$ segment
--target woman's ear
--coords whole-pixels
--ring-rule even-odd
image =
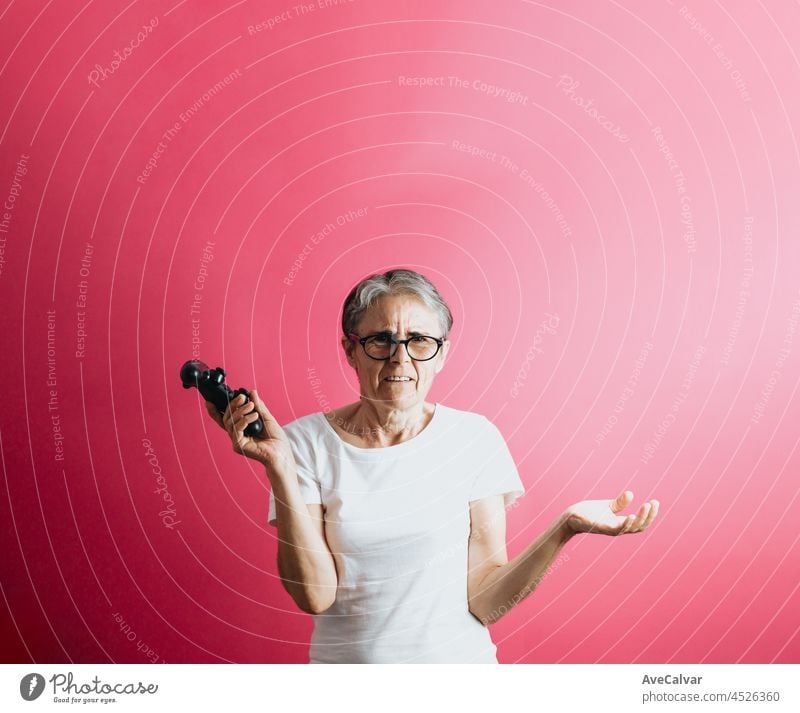
[[[344,350],[347,361],[350,366],[357,370],[357,368],[354,357],[354,351],[355,343],[346,337],[342,337],[342,346]]]

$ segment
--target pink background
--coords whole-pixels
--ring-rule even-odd
[[[800,340],[799,218],[800,148],[792,127],[800,125],[800,9],[794,3],[566,2],[323,2],[305,14],[289,2],[5,2],[0,27],[0,194],[6,217],[0,231],[0,287],[6,388],[0,427],[2,536],[0,630],[4,662],[305,662],[312,620],[296,608],[277,580],[275,530],[266,525],[268,482],[209,420],[196,393],[181,389],[177,369],[196,349],[205,362],[226,367],[231,387],[257,387],[281,422],[355,400],[358,390],[338,345],[341,302],[358,279],[394,267],[412,267],[432,278],[454,311],[453,350],[428,399],[488,415],[506,436],[528,492],[508,514],[508,555],[515,556],[570,503],[634,490],[636,506],[654,496],[662,505],[656,523],[642,535],[576,538],[538,591],[491,629],[502,662],[796,662],[800,660],[797,525]],[[161,494],[145,443],[154,451],[166,491]],[[431,78],[428,86],[408,86],[405,77]],[[136,47],[136,34],[157,21]]]

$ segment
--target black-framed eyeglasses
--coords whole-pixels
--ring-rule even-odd
[[[444,342],[442,339],[427,335],[416,334],[404,340],[398,340],[394,338],[391,332],[383,332],[361,337],[353,333],[347,334],[350,340],[361,344],[367,356],[377,360],[387,360],[393,357],[399,344],[404,344],[410,359],[417,361],[426,361],[436,357]]]

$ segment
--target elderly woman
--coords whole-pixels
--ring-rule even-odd
[[[587,500],[568,507],[538,538],[509,563],[505,543],[505,509],[525,490],[504,439],[496,427],[482,415],[425,401],[436,375],[445,367],[453,318],[446,303],[428,279],[412,270],[397,269],[365,279],[352,290],[343,304],[342,345],[348,362],[358,375],[360,400],[327,413],[317,412],[298,419],[282,428],[253,389],[251,404],[235,398],[222,418],[209,403],[208,412],[229,433],[235,451],[264,464],[271,487],[268,522],[278,528],[278,570],[284,586],[300,609],[315,616],[310,653],[311,663],[465,662],[497,664],[496,651],[487,628],[533,591],[559,550],[576,534],[589,532],[610,535],[641,532],[651,524],[659,508],[656,499],[643,504],[637,514],[621,515],[634,496],[627,490],[613,500]],[[260,415],[267,428],[258,440],[245,436],[243,429]]]

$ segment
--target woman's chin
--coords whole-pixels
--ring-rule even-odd
[[[398,407],[408,407],[414,404],[418,401],[418,394],[414,388],[407,386],[399,388],[389,382],[383,382],[389,387],[379,389],[373,400],[377,402]]]

